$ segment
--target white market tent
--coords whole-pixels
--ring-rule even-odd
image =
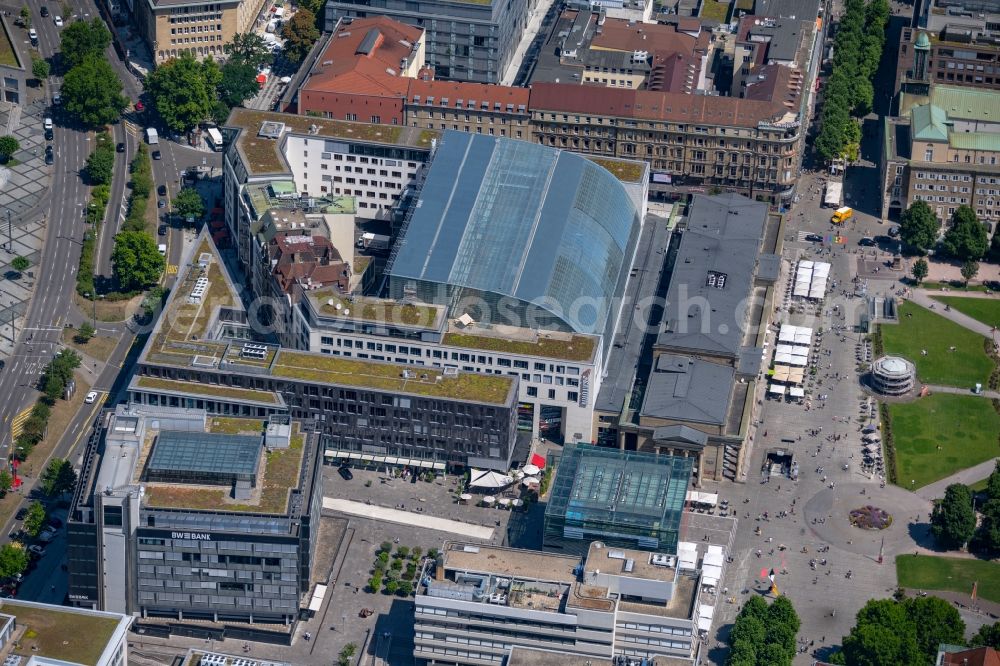
[[[495,489],[510,486],[513,482],[513,478],[491,470],[482,470],[471,469],[469,487],[490,488]]]
[[[698,630],[704,632],[708,632],[711,627],[714,614],[714,606],[708,605],[701,605],[699,608],[699,616],[697,622]]]
[[[328,586],[323,584],[317,584],[309,604],[308,610],[314,613],[320,611],[327,592]]]
[[[719,551],[710,551],[706,553],[703,559],[703,565],[722,566],[724,559],[723,553],[720,549]]]
[[[718,565],[708,565],[703,562],[702,569],[702,584],[712,587],[716,587],[718,584],[722,574],[722,567]]]
[[[769,387],[769,393],[780,395],[785,394],[786,390],[786,386],[772,383]]]
[[[794,397],[804,397],[805,393],[803,388],[795,386],[796,387],[790,387],[789,394]]]
[[[691,542],[678,542],[677,552],[678,562],[678,568],[682,569],[693,570],[697,569],[697,545]]]
[[[701,492],[692,490],[687,492],[687,501],[696,504],[701,504],[713,506],[716,506],[718,501],[718,494]]]

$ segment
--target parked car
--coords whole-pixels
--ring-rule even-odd
[[[167,192],[167,190],[166,185],[160,184],[158,188],[157,192],[159,196],[166,196]]]
[[[52,141],[54,138],[54,133],[52,129],[48,129],[44,131],[44,136],[46,141]]]
[[[29,552],[34,554],[39,557],[43,556],[45,552],[45,548],[37,544],[33,544],[27,548]]]
[[[37,32],[34,28],[30,28],[28,32],[30,42],[32,46],[38,46],[38,36]]]
[[[125,143],[123,142],[119,142],[116,147],[116,151],[120,153],[124,153],[126,149]]]
[[[156,150],[152,152],[152,159],[155,160],[161,160],[162,156],[160,150]]]
[[[811,242],[821,242],[824,240],[822,235],[810,233],[805,236],[805,240]]]
[[[45,155],[45,160],[44,160],[46,165],[50,165],[54,164],[54,156],[51,152],[47,152]]]
[[[53,104],[58,106],[61,102],[61,93],[57,91],[53,93]]]
[[[351,471],[348,467],[340,467],[338,470],[339,475],[345,480],[349,480],[353,479],[353,475]]]
[[[157,231],[158,236],[166,236],[168,231],[168,226],[165,224],[160,224]]]
[[[873,247],[877,246],[877,242],[873,238],[869,237],[862,237],[858,242],[859,245],[869,247]]]
[[[63,27],[63,21],[61,16],[57,15],[56,15],[53,20],[56,27],[60,28]]]
[[[888,232],[889,236],[894,238],[900,235],[900,227],[897,225],[895,225],[890,228]]]
[[[27,515],[28,511],[27,507],[22,507],[18,509],[18,510],[14,518],[18,521],[23,521]]]
[[[159,208],[164,208],[166,207],[166,203],[165,199],[160,198],[162,199],[158,199],[157,206]]]
[[[53,122],[51,117],[46,117],[45,119],[44,117],[43,125],[44,129],[48,130],[53,129]]]

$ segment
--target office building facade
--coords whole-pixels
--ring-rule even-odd
[[[425,59],[438,78],[485,83],[499,83],[511,62],[534,4],[531,0],[488,0],[481,2],[473,0],[420,0],[416,2],[401,0],[327,0],[325,18],[327,31],[332,32],[338,21],[345,17],[357,17],[386,16],[424,28],[426,35]]]

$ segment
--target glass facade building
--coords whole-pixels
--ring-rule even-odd
[[[690,481],[694,459],[577,444],[566,446],[561,457],[544,518],[543,548],[549,550],[585,555],[592,541],[602,541],[605,545],[676,554],[683,508]]]
[[[476,321],[608,336],[614,327],[619,298],[624,290],[642,223],[641,214],[621,182],[604,168],[579,155],[523,141],[447,130],[435,153],[417,205],[405,225],[389,270],[391,297],[408,297],[449,306],[453,317],[468,313]]]

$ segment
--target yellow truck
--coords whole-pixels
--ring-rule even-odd
[[[831,222],[835,224],[842,224],[853,216],[853,209],[849,207],[841,207],[836,210],[831,218]]]

